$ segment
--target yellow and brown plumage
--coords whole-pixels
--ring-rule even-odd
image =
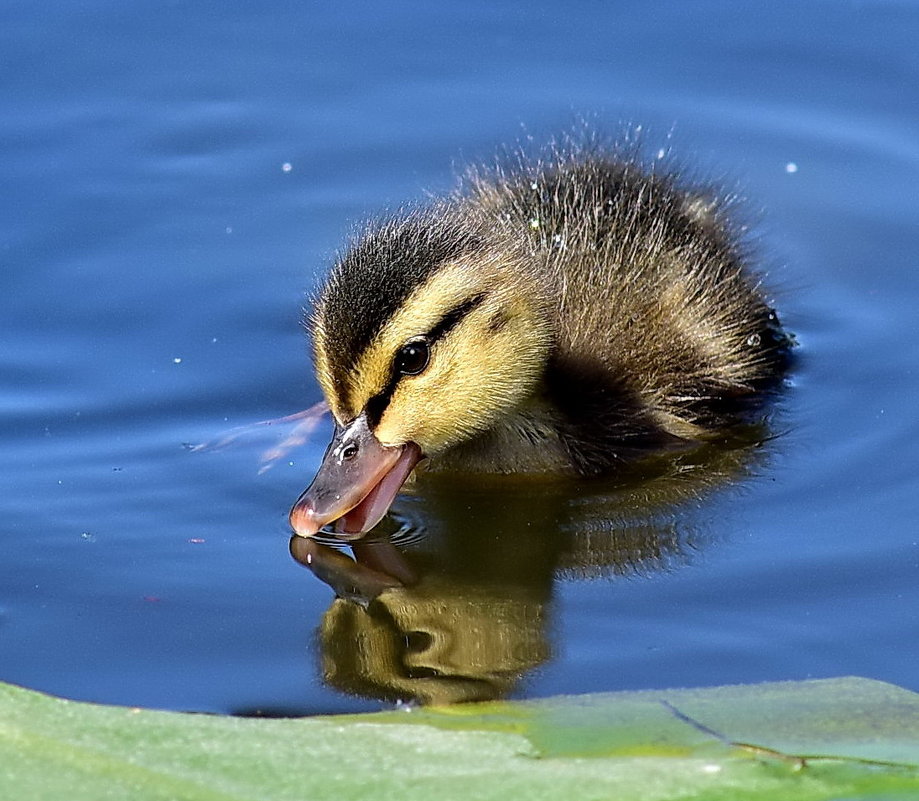
[[[738,421],[778,383],[787,364],[789,341],[768,305],[718,198],[684,187],[677,178],[644,170],[632,159],[571,149],[548,160],[470,176],[453,196],[370,225],[333,267],[309,317],[318,380],[338,426],[317,478],[290,512],[294,531],[307,537],[332,521],[341,535],[360,536],[382,517],[402,483],[423,457],[429,470],[552,473],[588,476],[608,474],[637,455],[685,441],[700,440]]]

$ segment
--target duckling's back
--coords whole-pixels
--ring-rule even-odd
[[[468,199],[486,215],[488,228],[520,257],[553,298],[557,342],[544,381],[546,400],[559,411],[559,429],[576,468],[585,473],[600,473],[633,450],[642,451],[678,439],[696,439],[736,422],[778,384],[787,366],[790,343],[763,294],[757,276],[749,270],[738,233],[729,222],[720,202],[706,193],[685,188],[672,176],[646,172],[633,161],[571,155],[543,164],[473,179]]]

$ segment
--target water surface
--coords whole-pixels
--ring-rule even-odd
[[[919,8],[909,2],[814,2],[790,7],[731,3],[391,4],[385,13],[370,4],[114,3],[58,2],[52,15],[26,2],[8,3],[0,36],[4,80],[0,96],[0,420],[3,554],[0,564],[0,679],[72,698],[168,708],[247,713],[310,713],[374,708],[426,691],[438,671],[450,678],[436,692],[476,694],[491,687],[512,697],[859,674],[919,689],[919,476],[916,306],[919,299],[919,107],[908,101],[919,85]],[[428,535],[404,547],[405,568],[429,576],[422,592],[374,607],[345,602],[288,554],[287,510],[320,461],[326,431],[261,475],[257,459],[266,442],[247,439],[233,449],[195,454],[185,447],[236,425],[292,413],[319,400],[298,318],[301,305],[357,219],[450,186],[457,168],[519,138],[544,141],[582,115],[607,132],[642,125],[650,153],[664,148],[689,171],[742,191],[784,320],[801,341],[797,368],[772,425],[780,436],[698,497],[646,511],[639,497],[600,489],[555,498],[547,510],[508,490],[503,507],[486,486],[405,499],[400,521],[422,521]],[[358,665],[342,643],[358,629],[379,644],[377,662]],[[444,666],[463,663],[479,672],[456,679]],[[472,507],[466,530],[454,526],[463,506]]]

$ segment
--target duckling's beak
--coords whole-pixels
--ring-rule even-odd
[[[384,516],[402,485],[422,456],[420,448],[413,443],[397,446],[383,446],[369,428],[364,414],[347,426],[337,428],[316,476],[291,509],[289,520],[295,533],[304,537],[314,536],[325,524],[336,522],[335,533],[345,539],[357,539],[375,526]]]

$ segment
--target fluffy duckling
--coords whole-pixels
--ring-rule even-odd
[[[377,524],[417,464],[425,458],[427,470],[546,473],[591,476],[608,474],[642,453],[701,440],[737,422],[778,383],[787,364],[790,343],[763,294],[719,200],[683,185],[677,177],[644,170],[635,159],[572,149],[513,169],[471,173],[453,196],[370,225],[333,267],[308,319],[318,379],[337,427],[316,478],[290,511],[294,532],[309,537],[331,522],[340,537],[357,538]]]

